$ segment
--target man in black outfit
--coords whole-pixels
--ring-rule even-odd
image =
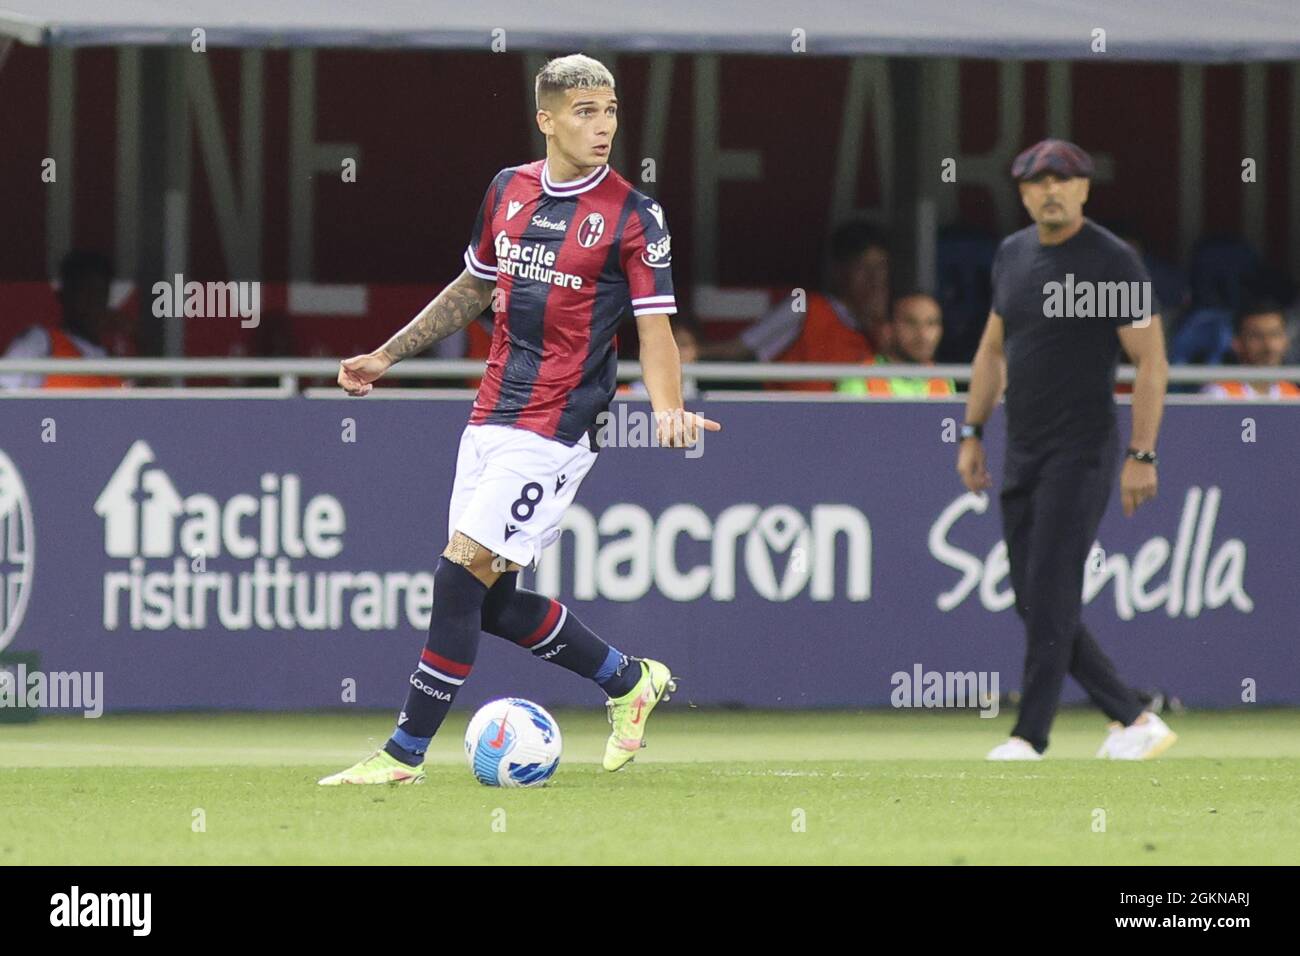
[[[1097,756],[1115,759],[1146,759],[1164,752],[1177,738],[1156,714],[1145,712],[1135,690],[1124,683],[1081,620],[1083,572],[1112,488],[1120,453],[1113,395],[1120,346],[1137,367],[1131,437],[1119,480],[1125,515],[1156,494],[1156,444],[1168,372],[1162,328],[1149,277],[1140,260],[1123,241],[1083,216],[1094,163],[1080,147],[1060,140],[1044,140],[1018,156],[1012,168],[1023,203],[1035,223],[1003,240],[993,265],[993,307],[975,357],[957,468],[967,488],[977,493],[991,486],[980,435],[1006,380],[1007,450],[1000,500],[1016,606],[1028,636],[1020,711],[1011,738],[988,754],[993,760],[1036,759],[1046,750],[1065,675],[1069,672],[1114,723]]]

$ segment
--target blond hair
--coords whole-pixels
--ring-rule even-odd
[[[543,97],[573,89],[615,88],[615,82],[611,73],[600,61],[582,54],[571,54],[548,61],[537,74],[535,85],[535,97],[538,110],[543,109],[542,103]]]

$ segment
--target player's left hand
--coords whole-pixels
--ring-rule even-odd
[[[658,444],[662,447],[682,448],[694,446],[700,440],[700,430],[720,431],[722,425],[699,414],[686,411],[682,409],[674,409],[656,413],[657,438]]]
[[[1155,497],[1157,490],[1157,473],[1155,464],[1130,459],[1125,460],[1120,479],[1121,497],[1125,516],[1130,517],[1141,504]]]

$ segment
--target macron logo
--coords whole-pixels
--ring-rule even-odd
[[[522,202],[512,200],[508,202],[507,213],[506,217],[508,221],[514,217],[519,212],[523,205]]]
[[[647,210],[656,221],[660,229],[664,229],[664,217],[662,208],[656,203],[652,203]]]

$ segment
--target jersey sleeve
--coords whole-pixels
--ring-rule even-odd
[[[991,306],[991,311],[1006,319],[1006,299],[1007,291],[1002,276],[1008,240],[1004,240],[999,245],[995,253],[990,272]]]
[[[671,272],[671,240],[662,206],[647,197],[639,196],[624,228],[621,255],[622,269],[627,280],[634,316],[657,314],[671,315],[677,312]]]
[[[497,276],[497,262],[492,227],[495,211],[500,195],[501,174],[497,174],[489,185],[479,209],[464,257],[466,269],[473,275],[485,281],[494,282]]]
[[[1145,325],[1153,316],[1160,314],[1161,306],[1156,296],[1150,275],[1143,261],[1135,251],[1126,245],[1115,258],[1107,273],[1107,280],[1128,283],[1130,287],[1139,290],[1137,301],[1131,304],[1126,314],[1115,317],[1114,323],[1118,328],[1142,321]]]

